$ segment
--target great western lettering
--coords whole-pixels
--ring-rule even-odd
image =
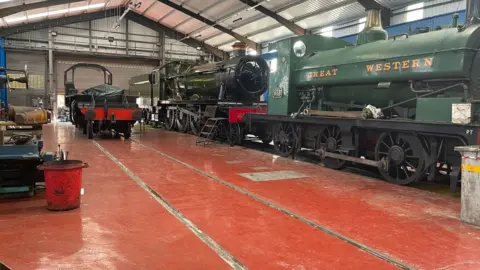
[[[366,65],[366,71],[369,72],[381,72],[396,71],[410,69],[414,69],[427,67],[431,67],[433,64],[433,58],[424,58],[420,59],[412,59],[400,61],[396,61],[380,63],[376,64],[370,64]]]
[[[325,69],[327,70],[322,70],[311,72],[306,73],[306,76],[308,79],[313,78],[319,78],[326,77],[337,76],[337,73],[338,69]]]

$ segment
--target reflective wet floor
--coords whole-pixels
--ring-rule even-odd
[[[149,129],[145,134],[135,134],[131,140],[97,138],[93,141],[87,139],[68,124],[52,124],[44,127],[45,150],[54,151],[58,142],[69,152],[69,158],[82,160],[91,166],[84,170],[82,204],[79,209],[66,212],[48,212],[43,194],[37,194],[33,199],[9,199],[0,202],[0,261],[14,269],[298,269],[480,269],[480,229],[462,223],[459,219],[460,205],[459,200],[450,196],[412,188],[395,186],[378,180],[351,173],[331,170],[312,164],[278,157],[269,153],[225,145],[196,146],[194,136]]]

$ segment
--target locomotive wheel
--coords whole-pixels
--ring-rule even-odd
[[[190,129],[194,135],[198,136],[201,130],[201,127],[200,118],[197,120],[195,120],[195,118],[191,116],[188,117],[188,118]]]
[[[375,149],[375,157],[377,161],[384,159],[387,161],[387,165],[385,169],[380,169],[380,172],[386,180],[392,183],[400,185],[408,185],[421,179],[424,174],[424,169],[425,161],[423,153],[423,148],[420,141],[416,136],[408,134],[403,134],[384,132],[379,137]]]
[[[260,140],[262,141],[262,145],[265,147],[268,147],[270,144],[272,140],[271,138],[268,138]]]
[[[323,148],[330,152],[338,152],[337,149],[341,148],[342,144],[342,139],[341,135],[340,128],[336,126],[328,126],[321,131],[318,135],[316,141],[316,145],[317,149]],[[347,165],[347,161],[345,160],[330,158],[327,157],[322,160],[323,165],[324,165],[328,168],[338,170],[345,168]]]
[[[123,137],[125,138],[123,139],[129,139],[131,136],[131,131],[129,127],[128,131],[125,132]]]
[[[70,105],[70,110],[69,112],[70,116],[70,120],[72,124],[76,126],[77,124],[75,120],[76,120],[76,115],[75,106],[76,102],[74,101],[72,101]]]
[[[167,130],[173,130],[175,127],[175,112],[174,110],[170,110],[169,115],[166,117],[165,126]]]
[[[176,115],[176,125],[179,132],[185,133],[188,131],[189,125],[188,119],[188,115],[181,113],[183,112],[177,111],[178,112]]]
[[[295,129],[293,125],[289,123],[276,123],[273,128],[273,139],[274,147],[278,155],[283,157],[287,157],[293,154],[295,148],[296,140]]]
[[[229,125],[229,129],[227,139],[228,137],[228,141],[231,146],[236,145],[241,145],[243,141],[243,129],[240,125],[239,123],[233,123]]]

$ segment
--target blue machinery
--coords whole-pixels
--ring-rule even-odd
[[[21,127],[14,122],[8,121],[7,117],[2,117],[5,119],[0,119],[0,194],[26,194],[33,196],[35,192],[35,184],[39,182],[43,182],[43,171],[37,170],[37,166],[46,161],[50,161],[55,159],[54,153],[41,153],[43,146],[43,142],[39,136],[42,132],[41,128]],[[0,38],[0,101],[5,113],[8,112],[8,84],[7,82],[8,70],[5,69],[6,65],[6,52],[5,54],[3,39]],[[13,125],[16,129],[10,129]]]
[[[0,38],[0,67],[6,67],[6,54],[4,46],[4,39],[2,38]],[[0,104],[2,104],[2,106],[5,106],[5,112],[8,108],[8,99],[7,95],[6,88],[0,88]],[[0,75],[5,75],[5,73],[3,71]],[[4,87],[2,86],[0,86],[0,87]]]

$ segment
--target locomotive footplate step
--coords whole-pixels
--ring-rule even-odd
[[[205,146],[213,143],[217,140],[221,139],[225,136],[226,132],[226,126],[228,123],[227,118],[209,118],[203,126],[196,140],[196,145],[201,144]]]

